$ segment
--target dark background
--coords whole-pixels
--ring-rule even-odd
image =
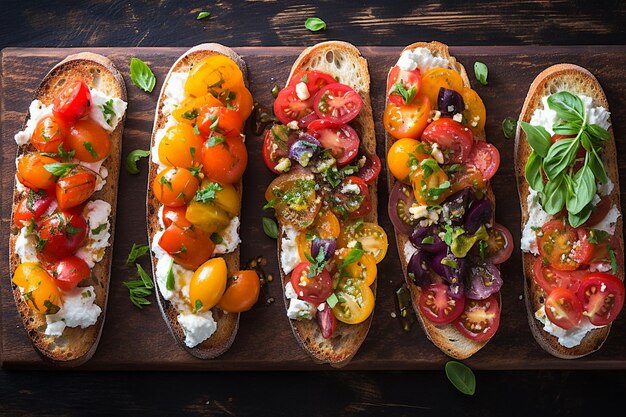
[[[439,40],[452,45],[579,45],[626,44],[626,6],[622,0],[599,3],[586,1],[482,2],[457,1],[447,4],[438,2],[346,1],[310,3],[265,1],[233,2],[174,2],[84,1],[40,2],[23,1],[0,1],[0,47],[189,46],[206,41],[216,41],[231,46],[304,46],[328,39],[341,39],[360,45],[405,45],[418,40]],[[622,372],[517,371],[513,372],[477,372],[477,393],[471,398],[457,392],[448,382],[443,371],[399,372],[262,372],[162,373],[12,372],[1,370],[0,375],[0,414],[15,415],[147,414],[172,415],[181,413],[215,415],[353,415],[359,413],[371,415],[560,415],[599,414],[623,409],[620,400],[626,390],[626,374]],[[303,28],[304,19],[317,15],[327,22],[328,30],[311,34]],[[201,11],[213,12],[210,18],[196,22],[195,16]]]

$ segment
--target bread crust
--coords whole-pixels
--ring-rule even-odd
[[[349,85],[359,93],[363,101],[363,106],[358,116],[350,123],[358,133],[361,140],[361,148],[371,154],[376,154],[376,141],[370,95],[370,79],[366,60],[355,46],[349,43],[340,41],[328,41],[306,48],[295,61],[291,69],[289,77],[285,85],[287,85],[293,75],[300,71],[315,68],[326,68],[330,75],[339,77],[339,82],[344,82]],[[329,363],[332,367],[340,368],[348,364],[356,353],[368,334],[374,312],[369,318],[360,324],[349,325],[338,321],[333,337],[329,340],[322,337],[317,320],[289,320],[294,335],[300,344],[316,363]],[[283,273],[281,260],[283,228],[279,226],[278,253],[278,261],[283,291],[283,300],[287,310],[289,306],[289,301],[284,294],[284,289],[291,275]],[[372,202],[372,210],[364,220],[370,222],[378,223],[377,218],[377,184],[372,184],[368,186]],[[371,288],[376,296],[376,281]],[[343,64],[351,66],[352,72],[346,67],[340,68]],[[342,62],[337,71],[337,61]],[[354,80],[347,79],[349,75],[354,76]]]
[[[177,320],[178,312],[174,305],[162,297],[160,290],[156,288],[156,298],[163,317],[171,333],[179,345],[192,355],[201,359],[213,359],[227,351],[235,340],[239,324],[240,313],[225,313],[216,306],[211,311],[217,323],[217,329],[213,335],[200,344],[193,348],[187,347],[184,341],[185,337],[183,330]],[[156,132],[165,125],[167,118],[162,112],[165,90],[172,72],[190,71],[192,66],[208,56],[220,54],[228,57],[236,63],[244,75],[244,81],[247,87],[247,67],[242,58],[231,49],[220,44],[212,43],[205,43],[193,47],[187,51],[173,64],[164,81],[157,105],[151,140],[151,149],[154,145]],[[151,185],[158,172],[158,165],[152,162],[152,156],[150,156],[150,164],[146,203],[148,239],[150,243],[160,228],[157,211],[161,205],[154,195]],[[226,262],[229,271],[236,271],[240,269],[240,251],[239,247],[233,252],[222,256]],[[151,261],[153,274],[156,270],[157,257],[151,252]],[[242,196],[242,180],[235,185],[241,203]]]
[[[32,311],[24,300],[18,286],[12,284],[13,293],[17,308],[26,330],[36,351],[47,361],[59,367],[71,367],[80,366],[91,358],[95,352],[100,338],[106,314],[114,237],[118,182],[120,168],[123,130],[126,113],[110,135],[111,141],[110,156],[102,163],[109,173],[103,190],[95,192],[89,200],[101,199],[111,204],[110,227],[110,241],[102,260],[92,268],[93,283],[95,295],[95,303],[101,307],[102,311],[95,324],[84,329],[66,327],[60,337],[48,336],[43,333],[46,323],[45,316]],[[33,97],[47,105],[51,104],[66,83],[82,79],[91,87],[104,81],[111,95],[127,101],[126,87],[123,78],[110,60],[104,56],[88,52],[84,52],[68,56],[52,68],[44,78]],[[14,226],[11,218],[12,228],[9,245],[9,264],[12,277],[20,262],[19,256],[15,252],[15,245],[19,231]],[[29,143],[18,147],[16,157],[37,150]],[[14,188],[12,216],[21,197],[20,193]],[[22,129],[26,128],[26,122],[30,117],[30,113],[25,117]]]
[[[546,69],[537,76],[530,87],[520,114],[519,121],[530,122],[533,111],[542,105],[541,100],[543,96],[564,90],[577,94],[582,94],[592,97],[594,105],[609,109],[608,102],[601,86],[593,74],[584,68],[571,64],[557,64]],[[579,346],[568,349],[559,344],[557,338],[544,331],[540,322],[533,315],[543,304],[546,294],[533,280],[533,265],[535,257],[530,253],[522,253],[525,280],[524,293],[529,324],[534,338],[544,350],[556,357],[564,359],[575,359],[589,354],[599,349],[607,338],[611,325],[590,331],[582,340]],[[522,230],[528,219],[528,209],[527,198],[529,194],[528,185],[525,179],[524,168],[527,160],[532,150],[528,144],[525,134],[518,123],[515,142],[515,167],[521,207],[521,221]],[[612,125],[608,131],[611,138],[606,141],[602,157],[608,176],[614,184],[614,189],[610,196],[611,204],[620,208],[619,179],[614,135]],[[623,220],[621,216],[617,220],[615,235],[623,249]],[[619,271],[618,276],[623,280],[623,271]]]
[[[405,244],[410,241],[408,236],[400,233],[394,229],[400,260],[406,283],[411,295],[412,304],[417,317],[426,335],[442,352],[456,359],[467,359],[484,347],[489,341],[478,342],[467,339],[451,324],[443,325],[436,325],[423,316],[418,307],[421,290],[407,277],[407,267],[410,259],[406,259],[404,252]],[[465,87],[472,87],[464,66],[451,56],[447,45],[436,41],[430,42],[417,42],[408,46],[403,50],[413,50],[417,48],[426,48],[435,56],[445,57],[449,63],[448,68],[455,70],[461,77]],[[495,212],[495,197],[489,184],[485,195],[490,201]],[[393,137],[386,132],[386,152],[388,153],[393,143]],[[392,174],[388,170],[388,184],[390,193],[396,181]],[[485,140],[485,134],[484,130],[473,135],[475,140]],[[502,310],[502,300],[500,296],[500,307]]]

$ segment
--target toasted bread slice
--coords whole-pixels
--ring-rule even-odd
[[[481,349],[488,341],[479,342],[473,341],[465,337],[452,325],[435,325],[421,314],[418,305],[421,292],[419,288],[413,284],[407,274],[407,266],[410,259],[406,258],[404,249],[405,245],[409,240],[409,236],[400,233],[396,230],[396,241],[401,264],[407,285],[410,291],[412,303],[416,314],[427,336],[438,348],[451,357],[458,359],[465,359],[471,356]],[[417,42],[407,46],[404,50],[413,50],[417,48],[426,48],[435,56],[447,58],[449,68],[459,73],[466,87],[471,87],[467,73],[463,65],[458,62],[454,57],[449,54],[448,46],[442,43],[434,41],[429,43],[423,42]],[[485,196],[490,200],[495,214],[495,197],[489,185]],[[388,153],[394,141],[390,134],[386,133],[386,150]],[[391,190],[396,180],[389,171],[388,178],[389,190]],[[474,134],[475,140],[485,140],[485,130]]]
[[[531,84],[518,121],[530,122],[534,110],[542,106],[541,97],[561,91],[567,91],[578,95],[583,94],[592,98],[594,106],[602,106],[608,110],[608,102],[601,86],[596,78],[587,69],[571,64],[558,64],[550,67],[541,72]],[[558,343],[558,339],[543,330],[543,325],[536,319],[534,314],[543,304],[546,294],[533,280],[533,270],[534,256],[530,253],[523,253],[523,266],[525,278],[525,297],[529,323],[534,337],[543,349],[557,357],[565,359],[572,359],[584,356],[598,350],[607,338],[611,325],[589,331],[578,346],[568,349]],[[518,123],[515,145],[515,164],[521,208],[522,228],[528,220],[528,210],[527,199],[529,192],[524,170],[526,162],[532,150],[527,141],[526,136]],[[614,184],[614,189],[610,196],[611,205],[615,205],[620,208],[620,191],[615,141],[612,127],[608,129],[611,138],[604,142],[604,150],[601,156],[608,176]],[[623,249],[623,221],[621,215],[617,221],[615,233]],[[619,276],[623,280],[623,270]]]
[[[95,324],[84,329],[66,327],[61,337],[44,335],[46,324],[45,316],[32,311],[24,300],[19,288],[13,284],[13,293],[21,318],[34,346],[40,355],[56,365],[67,367],[78,366],[84,363],[92,357],[97,347],[105,319],[110,277],[119,173],[120,168],[124,117],[110,134],[111,142],[110,154],[102,164],[109,171],[105,186],[93,194],[90,200],[102,199],[111,205],[110,226],[110,240],[103,259],[92,268],[93,285],[96,294],[94,303],[101,307],[102,311]],[[97,54],[84,52],[69,56],[52,68],[42,81],[34,97],[46,105],[50,104],[66,84],[78,80],[83,80],[91,87],[95,87],[110,96],[127,101],[126,87],[123,78],[109,59]],[[13,231],[10,236],[9,253],[11,276],[20,263],[20,259],[14,250],[18,234]],[[36,149],[29,143],[18,147],[16,158]],[[13,213],[22,195],[15,188],[13,199]],[[23,129],[31,115],[27,114]]]
[[[358,116],[350,124],[357,132],[361,141],[361,148],[368,153],[376,154],[376,141],[370,96],[370,78],[366,60],[352,44],[338,41],[330,41],[317,44],[304,50],[293,64],[287,84],[293,75],[302,70],[318,70],[329,74],[358,92],[363,101],[363,106]],[[310,354],[314,361],[321,363],[328,363],[335,367],[344,367],[356,353],[367,335],[374,313],[361,324],[350,325],[338,322],[333,336],[330,340],[323,338],[316,320],[290,321],[294,335],[303,348]],[[365,221],[377,223],[377,185],[372,183],[369,187],[372,203],[372,209]],[[283,289],[291,277],[282,273],[281,257],[283,229],[279,227],[278,252],[278,259]],[[285,308],[289,308],[289,300],[284,296]],[[376,282],[371,287],[376,294]]]
[[[234,341],[239,325],[239,313],[226,313],[217,307],[212,308],[213,317],[217,323],[217,329],[213,335],[194,348],[190,348],[185,345],[185,336],[182,328],[177,320],[178,312],[175,306],[163,298],[159,290],[156,290],[157,300],[164,319],[176,341],[193,356],[203,359],[212,359],[222,354],[228,350]],[[173,65],[164,81],[157,105],[151,141],[151,147],[154,146],[156,132],[165,125],[167,118],[162,112],[165,96],[165,91],[170,78],[170,74],[174,72],[188,72],[196,64],[208,56],[220,54],[226,56],[235,62],[242,71],[247,87],[247,70],[246,65],[242,58],[231,49],[222,45],[213,43],[206,43],[195,46],[184,53]],[[147,225],[149,242],[152,242],[154,236],[161,228],[158,218],[158,210],[161,205],[154,195],[151,185],[158,172],[158,165],[152,162],[151,156],[147,196]],[[226,262],[229,271],[233,272],[239,270],[240,262],[240,249],[238,248],[233,252],[222,256]],[[242,184],[241,180],[235,186],[238,192],[240,202],[242,197]],[[157,258],[151,253],[152,271],[156,271]]]

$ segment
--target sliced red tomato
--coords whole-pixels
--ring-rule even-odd
[[[293,287],[299,299],[316,304],[321,304],[330,296],[333,290],[332,279],[328,271],[324,269],[318,274],[312,277],[307,276],[309,275],[311,264],[307,262],[300,262],[292,272],[290,280]]]
[[[422,140],[431,143],[437,143],[443,152],[446,163],[464,163],[468,161],[474,144],[473,135],[472,131],[468,128],[450,118],[442,117],[427,126],[422,135]]]
[[[494,223],[493,227],[489,229],[489,238],[487,241],[487,254],[490,262],[496,265],[500,264],[509,259],[514,248],[513,238],[509,230],[505,227],[497,223]]]
[[[433,283],[421,291],[419,302],[419,308],[421,312],[427,319],[436,324],[447,324],[452,322],[458,318],[464,310],[465,300],[465,296],[456,297],[451,295],[447,285],[439,283]]]
[[[89,88],[85,82],[81,80],[68,83],[55,99],[53,103],[53,114],[67,122],[72,123],[84,117],[89,113],[91,106],[91,94]]]
[[[42,190],[37,192],[35,191],[29,190],[27,194],[20,200],[13,215],[13,221],[16,226],[20,228],[27,225],[31,220],[36,221],[45,213],[54,199],[54,194],[48,191]]]
[[[396,82],[401,82],[404,88],[407,92],[411,92],[412,89],[415,89],[414,98],[419,93],[421,85],[421,72],[417,69],[409,71],[400,69],[398,66],[394,66],[389,73],[387,85],[387,95],[388,101],[398,106],[411,103],[412,99],[409,103],[405,102],[402,96],[398,91],[396,87]]]
[[[81,245],[87,234],[88,225],[82,215],[72,210],[57,212],[43,220],[39,227],[37,249],[39,257],[46,262],[53,263],[75,253]]]
[[[573,291],[563,288],[556,288],[548,294],[549,295],[545,302],[545,313],[549,320],[557,326],[567,330],[577,326],[582,318],[582,304]]]
[[[244,121],[238,111],[224,107],[213,107],[206,105],[200,108],[198,112],[197,125],[200,133],[204,138],[208,137],[214,132],[227,136],[237,136],[242,132]]]
[[[499,326],[500,318],[500,309],[497,297],[499,293],[496,293],[483,300],[478,300],[466,299],[464,310],[454,323],[456,329],[464,336],[471,340],[478,341],[484,341],[490,339],[496,332]]]
[[[355,176],[348,176],[342,182],[334,191],[330,200],[331,209],[340,219],[355,219],[365,217],[372,209],[370,193],[367,185],[363,179]]]
[[[332,84],[338,82],[331,76],[323,72],[315,70],[309,71],[302,71],[294,75],[289,82],[289,86],[295,86],[301,82],[304,82],[306,85],[309,93],[312,97],[323,87],[329,84]]]
[[[163,221],[165,228],[169,227],[171,223],[175,223],[182,227],[187,227],[191,226],[191,222],[186,219],[185,215],[187,208],[186,204],[182,206],[173,207],[167,206],[163,206]]]
[[[588,241],[588,232],[583,228],[577,228],[573,230],[575,230],[577,237],[577,241],[574,245],[570,258],[576,262],[580,265],[587,265],[593,256],[594,252],[594,245]]]
[[[623,271],[624,267],[624,253],[619,240],[616,236],[610,236],[594,245],[594,254],[589,264],[598,266],[599,264],[610,265],[612,261],[611,251],[614,255],[618,271]]]
[[[331,149],[332,155],[336,159],[339,166],[343,166],[349,163],[357,156],[360,144],[360,140],[356,131],[348,125],[344,124],[337,124],[321,119],[317,119],[310,123],[308,128],[308,132],[319,140],[322,146],[327,149]]]
[[[560,270],[576,270],[582,265],[587,263],[593,255],[594,247],[588,240],[586,231],[581,228],[575,229],[566,224],[561,220],[556,219],[545,224],[542,228],[542,233],[537,237],[537,241],[540,254],[545,258],[553,268]]]
[[[388,103],[385,109],[383,122],[386,130],[396,139],[409,138],[418,139],[427,126],[432,104],[426,95],[418,94],[414,100],[409,104],[396,105],[393,103]]]
[[[498,149],[493,145],[481,140],[473,143],[472,149],[469,155],[467,163],[477,168],[482,172],[484,180],[488,180],[494,176],[500,165],[500,155]]]
[[[318,117],[313,108],[314,104],[313,97],[303,100],[298,97],[295,86],[289,86],[280,91],[274,103],[274,113],[281,123],[286,124],[292,121],[297,121],[300,128],[306,128],[310,122],[318,118]]]
[[[609,196],[603,196],[598,204],[594,205],[592,213],[588,219],[583,225],[583,227],[591,228],[598,223],[604,219],[610,210],[612,204]]]
[[[202,168],[204,173],[209,178],[221,183],[234,184],[240,180],[246,168],[248,160],[248,155],[246,146],[241,136],[233,136],[231,137],[226,137],[225,140],[218,143],[211,143],[211,139],[207,140],[202,148],[202,160],[203,164]]]
[[[282,158],[288,158],[288,143],[290,130],[284,125],[276,124],[266,131],[263,144],[263,158],[266,165],[271,171],[277,174],[281,174],[275,168]]]
[[[545,265],[541,257],[537,257],[533,266],[534,279],[537,284],[548,294],[556,288],[564,288],[576,292],[578,289],[583,279],[589,274],[589,270],[562,271],[554,268],[548,265]]]
[[[74,256],[68,256],[55,264],[54,266],[52,275],[55,282],[58,287],[66,291],[71,290],[76,287],[78,283],[90,277],[90,269],[87,263],[81,258]]]
[[[339,83],[334,83],[325,86],[318,91],[314,98],[314,110],[318,117],[337,124],[344,124],[349,122],[355,118],[359,113],[363,105],[363,102],[359,94],[347,85]]]
[[[375,154],[367,154],[365,163],[359,170],[355,175],[363,179],[366,183],[370,184],[375,183],[381,171],[381,162],[379,157]]]
[[[322,204],[321,198],[318,198],[315,188],[316,184],[313,175],[304,170],[296,169],[292,169],[289,173],[281,175],[274,179],[267,188],[265,194],[266,201],[275,209],[275,213],[278,220],[281,224],[288,224],[300,230],[311,225],[320,209]]]
[[[603,326],[612,322],[620,312],[623,306],[625,289],[622,281],[614,275],[605,273],[596,272],[589,275],[582,283],[577,294],[584,310],[582,314],[588,317],[591,323],[597,326]]]

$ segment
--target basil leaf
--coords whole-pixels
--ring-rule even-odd
[[[326,23],[321,19],[317,17],[313,17],[311,18],[307,18],[305,22],[305,28],[313,32],[315,32],[321,30],[326,29]]]
[[[582,101],[578,96],[565,91],[563,91],[550,95],[547,100],[549,108],[555,111],[558,117],[564,120],[569,121],[580,120],[580,121],[584,120],[584,107]]]
[[[129,264],[135,263],[137,259],[147,254],[150,249],[151,248],[147,245],[143,245],[133,244],[133,245],[127,259],[126,263]]]
[[[175,287],[175,278],[173,272],[173,267],[174,263],[172,258],[166,276],[166,289],[170,291],[173,291]]]
[[[606,184],[608,181],[608,177],[604,165],[595,149],[596,148],[591,147],[591,152],[588,152],[589,160],[589,167],[595,176],[602,184]]]
[[[458,389],[462,393],[468,395],[473,395],[475,392],[476,384],[475,375],[471,369],[462,363],[455,361],[448,361],[445,366],[445,372],[447,377],[454,387]]]
[[[561,211],[564,206],[567,195],[567,186],[564,180],[564,176],[562,175],[553,180],[549,180],[545,185],[542,195],[542,205],[545,211],[549,214],[554,215]]]
[[[55,176],[60,177],[66,174],[78,165],[77,164],[71,163],[51,163],[44,165],[44,169],[49,172]]]
[[[476,79],[483,85],[487,85],[488,84],[487,80],[488,74],[488,68],[484,63],[477,61],[474,64],[474,71]]]
[[[142,90],[149,93],[153,91],[156,83],[156,78],[151,70],[147,64],[141,60],[133,57],[130,62],[130,71],[131,79],[136,86]]]
[[[536,191],[539,192],[543,191],[544,187],[543,177],[542,172],[542,167],[543,159],[533,151],[530,155],[525,166],[525,177],[531,188]]]
[[[588,124],[585,128],[589,135],[596,138],[605,141],[603,140],[608,140],[610,137],[608,130],[605,129],[596,124]]]
[[[541,126],[534,126],[522,121],[520,124],[525,134],[526,134],[527,140],[532,149],[540,156],[544,159],[547,155],[551,144],[550,137],[551,137],[547,130]]]
[[[578,213],[576,214],[568,212],[568,220],[569,224],[573,227],[579,227],[587,221],[591,215],[593,210],[593,204],[589,203]]]
[[[618,265],[615,251],[614,250],[612,247],[609,247],[609,252],[611,263],[612,272],[613,274],[617,274],[618,272]]]
[[[587,163],[574,175],[572,191],[566,203],[567,209],[571,214],[577,214],[582,211],[584,207],[588,205],[593,199],[596,193],[596,185],[593,173]]]
[[[549,179],[552,180],[556,179],[561,173],[573,163],[579,146],[579,141],[575,138],[568,138],[566,139],[562,139],[553,144],[550,148],[544,160],[543,167],[546,174]]]
[[[139,170],[137,167],[137,163],[140,158],[147,157],[150,155],[150,150],[145,150],[138,149],[131,151],[128,155],[126,159],[126,169],[129,174],[138,174]]]
[[[137,270],[138,275],[141,280],[146,288],[148,289],[152,289],[154,288],[154,284],[152,280],[152,279],[142,267],[140,264],[136,264]]]
[[[355,247],[356,248],[352,248],[346,257],[340,265],[338,268],[343,269],[349,265],[360,260],[364,253],[365,253],[363,249]]]
[[[202,12],[201,12],[197,15],[196,20],[201,20],[211,16],[211,13],[209,12],[204,11]]]
[[[266,235],[271,238],[276,239],[277,239],[278,235],[278,228],[275,221],[272,219],[267,217],[263,217],[262,219],[263,229]]]
[[[223,190],[223,187],[218,183],[214,182],[210,182],[200,189],[197,192],[194,198],[196,201],[204,203],[211,202],[215,200],[217,192]]]
[[[502,129],[504,136],[506,139],[510,139],[514,137],[516,132],[517,125],[517,121],[512,118],[508,117],[502,121]]]
[[[582,127],[582,121],[578,121],[566,122],[561,121],[553,126],[553,130],[555,134],[566,135],[578,135]]]

